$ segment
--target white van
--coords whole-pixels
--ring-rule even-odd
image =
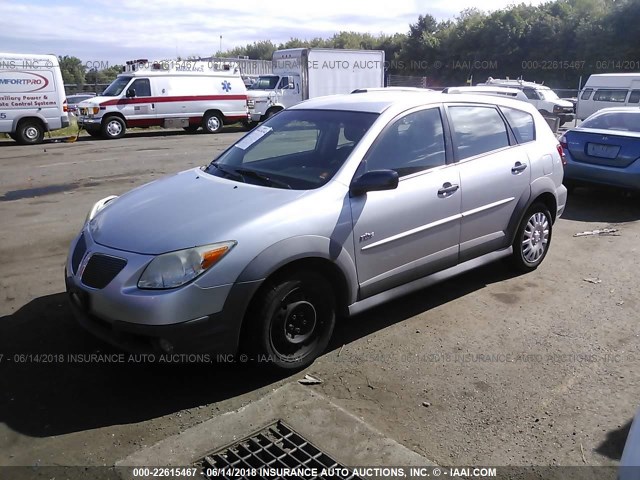
[[[22,144],[35,144],[43,142],[44,132],[69,127],[69,122],[64,85],[57,57],[53,55],[41,55],[0,53],[0,133],[7,133],[13,139]]]
[[[583,120],[600,109],[611,107],[626,106],[640,106],[640,73],[614,73],[612,74],[597,74],[591,75],[585,84],[578,97],[577,110],[577,118]]]
[[[166,128],[182,128],[191,133],[201,128],[210,133],[218,133],[225,124],[248,121],[246,88],[236,64],[227,62],[187,61],[149,62],[145,60],[128,61],[123,73],[100,95],[84,101],[78,105],[78,123],[91,135],[111,139],[123,137],[127,128],[159,126]]]

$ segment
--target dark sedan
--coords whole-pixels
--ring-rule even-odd
[[[561,137],[560,142],[565,152],[567,163],[565,167],[564,182],[568,188],[580,183],[607,185],[640,191],[640,108],[633,107],[604,108],[589,117],[578,127],[569,130]]]

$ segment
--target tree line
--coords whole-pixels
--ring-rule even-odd
[[[285,48],[310,47],[384,50],[389,74],[426,76],[429,85],[440,86],[459,84],[472,80],[474,84],[485,80],[490,76],[497,78],[511,77],[545,83],[558,88],[577,88],[580,77],[585,81],[590,74],[616,72],[640,72],[640,0],[556,0],[535,7],[523,3],[489,13],[474,9],[463,10],[454,20],[438,21],[428,12],[419,16],[406,33],[372,35],[368,33],[340,32],[327,39],[317,38],[306,40],[295,38],[277,45],[267,39],[221,53],[225,56],[245,56],[258,59],[270,59],[275,50]]]
[[[276,44],[269,40],[263,40],[222,52],[217,52],[213,56],[232,57],[244,56],[254,59],[271,60],[274,50],[301,47],[384,50],[389,74],[427,77],[428,85],[441,86],[483,82],[489,77],[508,77],[543,82],[556,88],[576,88],[581,77],[584,82],[591,73],[640,72],[640,0],[555,0],[536,6],[527,5],[523,3],[489,13],[474,8],[462,11],[454,20],[437,21],[430,13],[420,14],[415,23],[410,24],[407,32],[388,35],[341,31],[328,38],[299,39],[293,38],[286,42]],[[60,57],[64,83],[86,84],[109,83],[121,70],[121,65],[99,70],[87,70],[79,58]]]

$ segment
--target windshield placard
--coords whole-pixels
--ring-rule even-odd
[[[263,137],[268,134],[274,130],[270,127],[266,126],[260,126],[255,128],[252,132],[247,135],[237,143],[236,142],[235,147],[245,150],[255,143]]]

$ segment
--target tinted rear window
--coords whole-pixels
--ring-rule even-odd
[[[628,103],[639,103],[640,99],[640,90],[632,90],[632,91],[629,97]]]
[[[512,108],[506,107],[501,107],[501,109],[512,129],[518,143],[526,143],[535,140],[535,128],[534,119],[532,115],[526,112]]]
[[[624,131],[640,132],[640,110],[633,112],[609,112],[597,114],[585,120],[580,126],[582,128],[587,128],[602,129]]]
[[[454,146],[457,152],[458,159],[463,159],[509,146],[509,141],[506,126],[498,111],[493,107],[469,106],[451,106],[449,111],[454,134]]]

